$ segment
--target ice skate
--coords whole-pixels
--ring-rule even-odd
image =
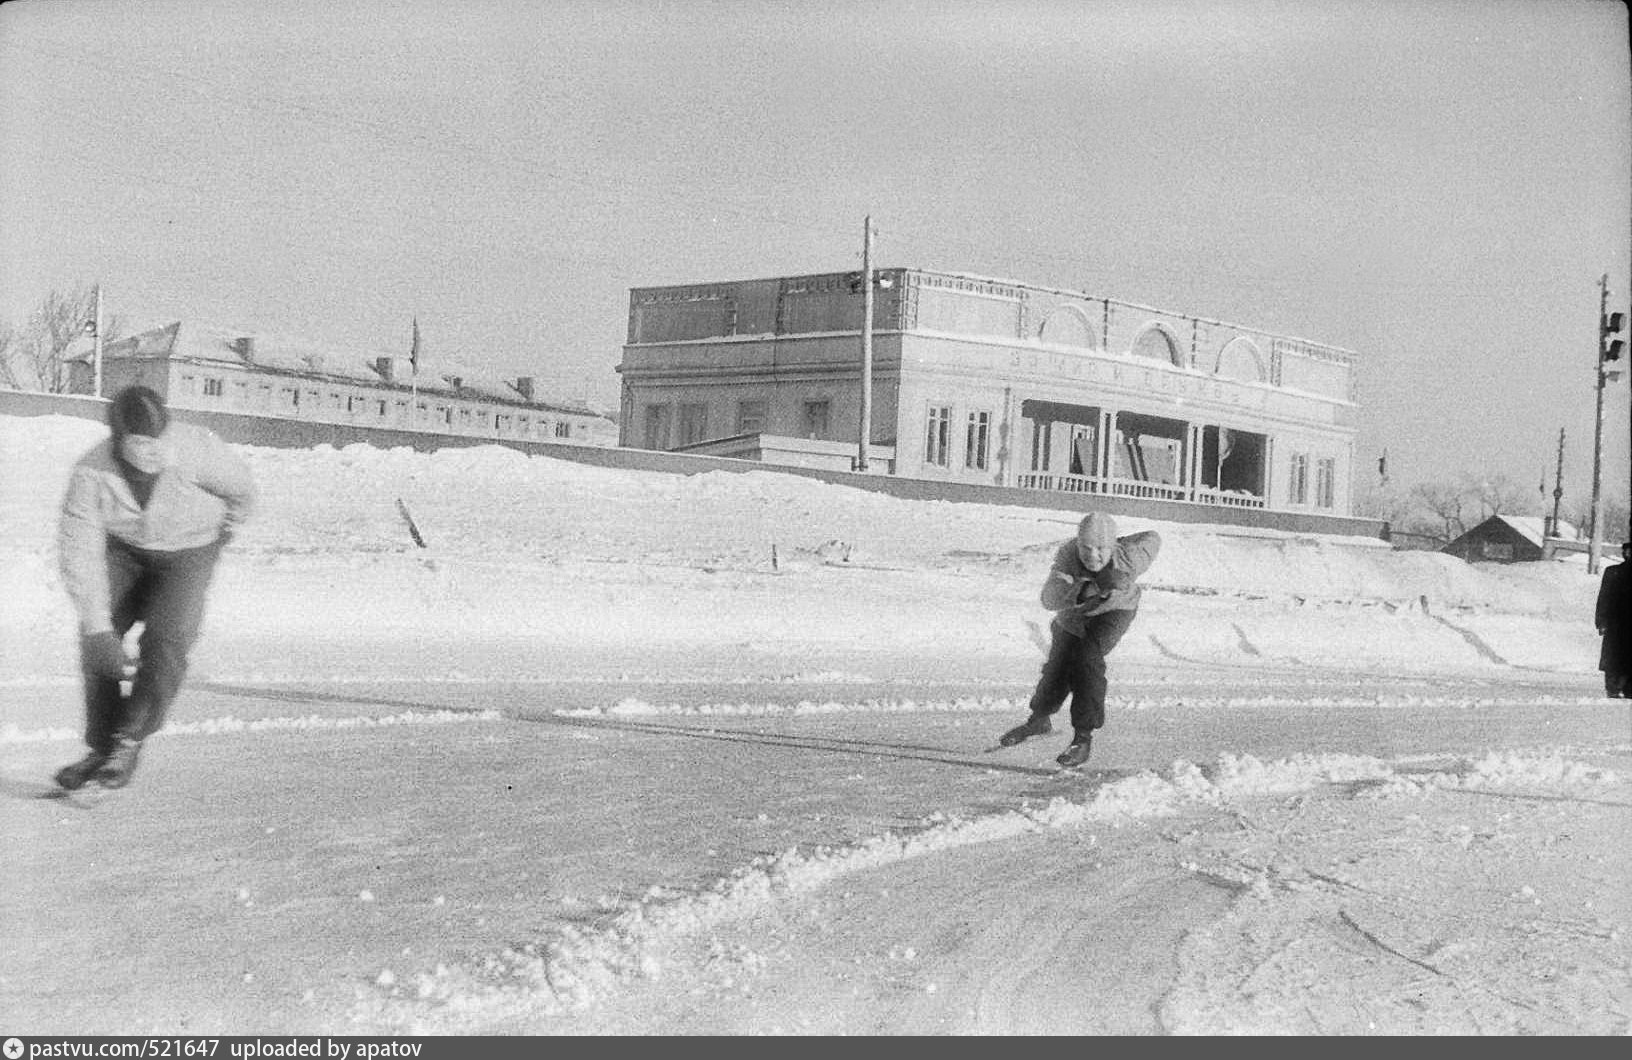
[[[81,759],[58,770],[54,776],[55,783],[65,791],[75,791],[81,788],[88,782],[106,765],[109,755],[103,752],[92,750]]]
[[[1057,756],[1056,760],[1063,768],[1071,768],[1080,766],[1088,761],[1091,751],[1091,734],[1078,734],[1064,752]]]
[[[136,769],[141,748],[141,741],[128,738],[120,738],[105,763],[95,774],[95,778],[101,786],[111,789],[122,788],[129,783]]]
[[[1047,734],[1053,730],[1049,715],[1033,712],[1026,722],[1007,731],[1000,738],[1000,745],[1006,747],[1017,745],[1031,737]]]

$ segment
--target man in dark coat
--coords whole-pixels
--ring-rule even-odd
[[[1118,538],[1114,519],[1103,513],[1090,513],[1081,520],[1075,537],[1060,544],[1041,592],[1041,605],[1055,613],[1050,651],[1030,703],[1029,720],[1003,734],[999,743],[1008,747],[1052,730],[1051,718],[1070,693],[1073,741],[1056,760],[1066,767],[1079,766],[1090,756],[1092,732],[1104,725],[1107,684],[1106,658],[1133,622],[1143,591],[1136,581],[1155,560],[1162,542],[1156,531],[1143,531]]]
[[[1632,541],[1622,544],[1623,563],[1608,566],[1603,572],[1595,609],[1595,625],[1602,638],[1599,667],[1603,671],[1606,695],[1611,698],[1632,698],[1632,689],[1627,682],[1632,666]]]

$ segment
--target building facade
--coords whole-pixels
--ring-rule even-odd
[[[1353,352],[1302,339],[1073,292],[967,275],[909,269],[875,271],[869,471],[919,478],[1347,516],[1352,507],[1356,423]],[[858,273],[832,274],[632,289],[623,357],[619,444],[638,448],[769,455],[803,447],[812,466],[842,442],[853,459],[861,440],[862,297]]]
[[[408,358],[358,356],[288,340],[178,322],[107,344],[102,355],[102,393],[109,396],[125,385],[144,384],[156,390],[174,407],[444,434],[587,444],[612,444],[611,424],[594,410],[539,400],[532,377],[493,382],[424,372],[415,379]],[[69,393],[90,394],[95,391],[93,355],[88,352],[70,361]]]

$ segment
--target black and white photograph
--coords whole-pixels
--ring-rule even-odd
[[[286,0],[11,0],[0,4],[0,1035],[6,1060],[92,1055],[363,1060],[560,1037],[1627,1037],[1632,1020],[1632,56],[1623,0]]]

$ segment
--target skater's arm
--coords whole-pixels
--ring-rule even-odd
[[[1113,565],[1117,570],[1126,572],[1135,578],[1146,572],[1154,562],[1160,550],[1162,542],[1158,533],[1154,531],[1143,531],[1119,539]]]
[[[199,447],[198,461],[194,479],[198,486],[221,500],[227,506],[223,528],[224,532],[233,532],[246,521],[253,512],[257,501],[257,493],[252,474],[246,462],[214,434],[210,432]]]
[[[58,532],[59,568],[65,588],[79,615],[81,631],[89,635],[113,630],[106,563],[107,536],[100,508],[101,487],[96,474],[88,468],[78,466],[71,475],[60,513]]]
[[[1077,561],[1074,542],[1067,542],[1056,554],[1040,595],[1041,604],[1047,610],[1058,611],[1077,606],[1081,601],[1081,591],[1088,579]]]

